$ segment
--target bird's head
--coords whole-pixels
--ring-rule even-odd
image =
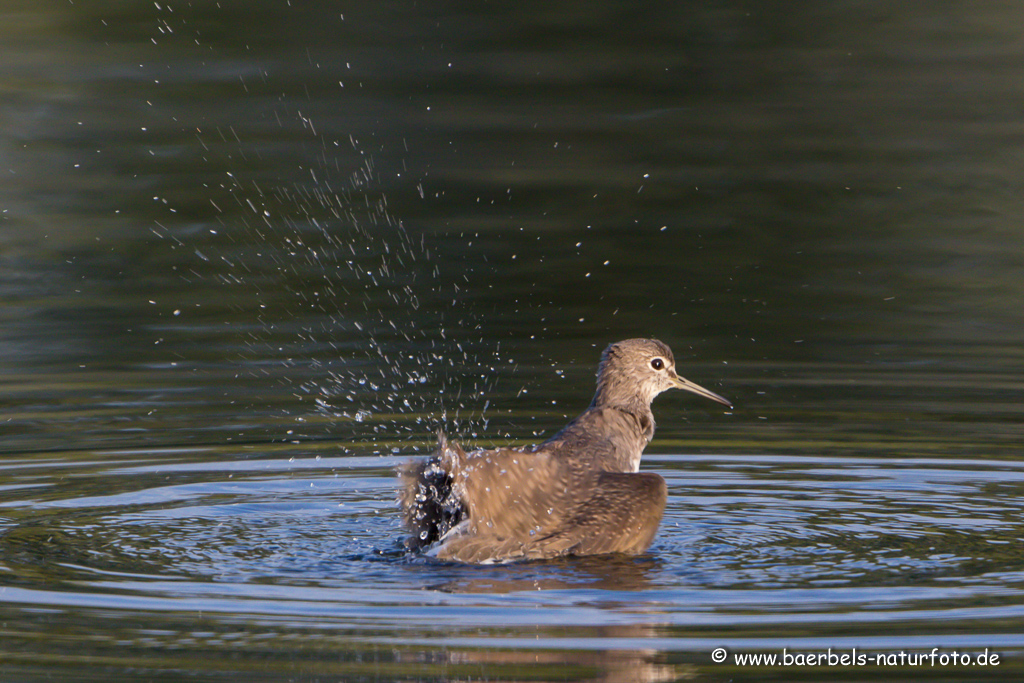
[[[630,406],[639,402],[647,407],[659,393],[672,389],[682,389],[731,407],[731,403],[726,399],[678,375],[676,371],[673,353],[667,345],[658,340],[637,338],[610,344],[604,351],[598,368],[597,391],[594,401],[595,405],[611,405]]]

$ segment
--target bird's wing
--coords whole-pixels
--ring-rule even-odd
[[[586,500],[576,505],[572,515],[560,529],[536,544],[538,553],[543,556],[554,554],[575,554],[586,555],[619,552],[629,554],[643,553],[653,540],[661,520],[667,497],[666,483],[660,475],[648,472],[640,473],[602,472],[598,476],[596,485]]]
[[[468,518],[475,532],[498,538],[517,539],[527,542],[550,533],[564,521],[569,480],[561,471],[562,463],[543,452],[524,452],[508,449],[477,451],[462,455],[450,470],[453,480],[453,491],[462,501],[468,512]]]

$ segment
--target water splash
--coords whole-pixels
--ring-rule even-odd
[[[426,231],[410,229],[392,213],[374,157],[350,134],[346,146],[331,138],[306,115],[297,112],[298,124],[317,145],[316,165],[297,169],[299,178],[278,184],[247,178],[241,170],[224,171],[218,184],[206,184],[211,213],[203,229],[158,221],[152,231],[175,247],[189,249],[202,264],[192,275],[222,285],[240,316],[251,315],[239,360],[250,373],[265,373],[267,360],[287,369],[275,380],[289,386],[298,402],[293,414],[314,413],[300,433],[288,434],[290,440],[350,435],[366,438],[367,427],[378,440],[422,440],[438,421],[450,429],[468,428],[474,434],[489,404],[484,397],[495,384],[494,366],[500,358],[500,344],[486,342],[482,320],[471,308],[473,282],[465,273],[449,274],[448,263],[434,254]],[[345,165],[352,169],[338,180]],[[238,148],[246,145],[235,135]]]

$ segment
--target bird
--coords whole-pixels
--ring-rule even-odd
[[[534,447],[466,451],[439,430],[437,448],[431,456],[401,466],[399,498],[404,523],[411,533],[405,544],[408,549],[442,560],[472,564],[489,564],[548,559],[571,555],[643,554],[656,536],[667,498],[667,485],[658,473],[638,471],[643,451],[654,436],[655,423],[650,405],[656,396],[670,389],[682,389],[731,407],[730,401],[678,375],[672,350],[660,340],[636,338],[610,344],[602,353],[598,367],[596,392],[589,408],[550,438]]]

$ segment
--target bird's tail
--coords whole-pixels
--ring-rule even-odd
[[[465,509],[461,501],[453,491],[452,466],[466,456],[458,444],[449,444],[444,431],[438,430],[438,447],[431,456],[422,460],[409,462],[400,468],[402,487],[399,494],[405,524],[412,535],[406,541],[406,546],[413,550],[418,550],[437,541],[465,517]]]

